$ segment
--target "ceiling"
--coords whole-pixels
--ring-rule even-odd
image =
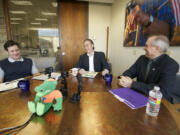
[[[10,18],[12,27],[17,27],[15,28],[22,27],[27,27],[31,29],[35,29],[40,27],[43,28],[57,28],[57,3],[56,1],[58,0],[7,0],[10,2],[8,2]],[[91,2],[112,4],[115,1],[113,0],[78,0],[81,1],[87,1]],[[15,12],[13,11],[17,11]],[[18,11],[18,14],[17,12]],[[50,14],[51,13],[53,14]]]
[[[9,15],[10,17],[11,29],[13,38],[17,41],[22,41],[26,43],[27,44],[32,44],[27,42],[31,39],[33,44],[38,44],[38,37],[41,33],[45,32],[47,36],[47,32],[52,32],[49,34],[57,34],[58,22],[58,14],[57,16],[58,11],[57,4],[57,0],[8,0]],[[98,3],[112,4],[114,0],[79,0],[82,1],[86,1]]]
[[[11,25],[12,35],[27,35],[31,34],[35,35],[35,30],[36,32],[39,31],[41,29],[57,29],[58,27],[58,22],[57,24],[58,19],[57,10],[58,12],[57,5],[57,0],[8,0],[9,13],[10,17],[10,21]],[[113,0],[77,0],[80,1],[85,1],[99,3],[111,4],[115,1]]]
[[[10,19],[11,25],[13,25],[17,27],[21,27],[36,28],[40,27],[45,28],[57,28],[57,5],[56,0],[30,0],[26,1],[22,0],[9,0],[8,7],[9,5],[9,9]]]

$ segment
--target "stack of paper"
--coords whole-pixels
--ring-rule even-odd
[[[48,78],[48,74],[44,75],[46,74],[41,74],[41,75],[33,77],[32,79],[39,80],[47,80]],[[58,78],[62,75],[60,73],[54,72],[52,73],[51,74],[51,78],[53,78],[57,80],[58,80]]]
[[[146,106],[147,102],[148,102],[148,98],[145,96],[137,92],[136,91],[129,88],[119,88],[121,89],[116,89],[108,91],[111,93],[118,99],[122,102],[123,102],[127,105],[132,109],[135,109]]]
[[[93,78],[95,78],[98,73],[99,72],[88,72],[84,74],[82,74],[82,77]]]
[[[11,90],[17,88],[17,85],[19,81],[25,79],[23,78],[19,78],[21,79],[14,80],[10,82],[0,83],[0,91],[4,91]]]

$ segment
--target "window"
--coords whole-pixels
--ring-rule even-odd
[[[57,4],[56,0],[25,0],[27,1],[21,0],[22,1],[16,0],[9,0],[9,10],[11,27],[12,39],[20,43],[20,44],[22,48],[21,53],[23,56],[30,57],[53,57],[55,56],[55,52],[57,52],[57,48],[59,45],[58,31],[57,18]]]

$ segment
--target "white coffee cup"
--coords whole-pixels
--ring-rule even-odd
[[[73,76],[77,76],[79,68],[72,68],[72,74]]]

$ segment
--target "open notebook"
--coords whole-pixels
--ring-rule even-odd
[[[11,90],[17,88],[17,85],[19,81],[25,79],[23,78],[19,78],[21,79],[14,80],[10,82],[1,83],[0,86],[0,92],[3,91]]]
[[[99,72],[88,72],[84,74],[82,74],[82,77],[91,78],[95,78],[98,73]]]
[[[32,79],[39,80],[47,80],[48,78],[48,74],[44,75],[46,74],[41,74],[41,75],[33,77]],[[58,78],[62,75],[60,73],[54,72],[52,74],[51,72],[51,77],[57,80],[58,80]]]

